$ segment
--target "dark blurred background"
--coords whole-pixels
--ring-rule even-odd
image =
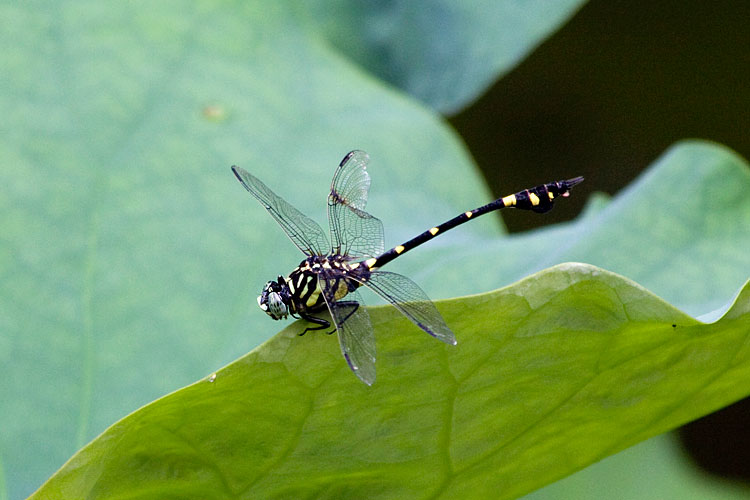
[[[613,0],[591,0],[572,20],[466,110],[450,119],[479,164],[494,194],[499,196],[543,182],[580,175],[587,177],[574,196],[541,219],[511,212],[501,214],[510,231],[518,231],[575,217],[592,190],[616,194],[676,141],[686,138],[708,139],[730,147],[747,159],[750,153],[750,2],[740,0],[707,2],[669,0],[658,2]],[[694,463],[710,473],[750,482],[750,403],[747,399],[679,429],[680,441]]]
[[[498,195],[560,177],[586,175],[587,181],[581,188],[614,194],[632,180],[675,141],[686,138],[703,138],[725,144],[749,159],[750,153],[750,2],[740,0],[707,2],[669,0],[658,2],[611,0],[594,0],[585,5],[577,15],[469,108],[450,119],[470,149],[494,193]],[[539,222],[552,223],[576,215],[586,197],[576,196],[544,218],[514,217],[515,213],[502,213],[510,230],[528,229]]]

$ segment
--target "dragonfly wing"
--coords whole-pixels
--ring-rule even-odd
[[[449,328],[433,303],[417,284],[405,276],[391,272],[377,270],[371,272],[368,278],[360,282],[367,286],[393,305],[414,323],[427,333],[448,344],[453,345],[457,343],[454,333]]]
[[[365,211],[370,184],[370,177],[366,169],[369,157],[365,152],[356,150],[347,154],[341,162],[334,175],[328,199],[328,213],[333,252],[354,257],[371,257],[381,254],[384,249],[383,227],[382,222]]]
[[[376,376],[375,367],[375,356],[376,350],[374,334],[368,313],[361,300],[359,293],[355,290],[348,291],[346,295],[339,300],[335,297],[341,296],[341,287],[347,287],[347,279],[340,276],[324,276],[322,272],[319,276],[319,281],[323,295],[338,333],[339,341],[342,353],[351,369],[357,377],[367,385],[373,385]]]
[[[276,194],[260,180],[242,168],[233,165],[232,170],[237,178],[242,184],[265,208],[283,229],[296,246],[307,255],[325,255],[331,246],[325,233],[319,225]]]

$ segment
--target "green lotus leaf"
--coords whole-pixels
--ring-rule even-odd
[[[325,334],[298,336],[302,323],[294,323],[258,348],[203,380],[160,399],[120,421],[80,451],[38,491],[33,498],[297,498],[301,497],[432,498],[513,498],[647,438],[663,432],[750,394],[750,283],[744,287],[727,313],[719,321],[708,325],[686,315],[633,282],[599,268],[582,264],[563,264],[538,273],[499,291],[439,303],[440,310],[459,335],[458,347],[444,346],[426,336],[390,307],[371,308],[380,351],[378,383],[368,388],[353,376],[340,356],[337,340]]]

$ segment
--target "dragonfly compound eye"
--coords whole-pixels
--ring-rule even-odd
[[[288,308],[282,297],[279,293],[275,292],[270,292],[267,296],[267,307],[266,312],[273,318],[277,320],[287,317],[288,313]]]
[[[285,302],[281,293],[282,289],[278,283],[270,281],[265,284],[261,294],[257,297],[257,301],[260,308],[275,320],[286,318],[289,312],[288,306]]]
[[[256,298],[259,306],[262,310],[266,312],[268,311],[267,300],[267,293],[264,289],[264,292]]]

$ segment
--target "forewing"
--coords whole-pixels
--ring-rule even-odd
[[[358,378],[367,385],[373,385],[376,376],[375,365],[375,356],[376,350],[374,334],[368,313],[361,300],[359,293],[355,290],[350,292],[340,300],[336,300],[336,291],[339,286],[346,286],[344,277],[325,276],[322,272],[319,276],[319,281],[323,295],[338,333],[339,341],[342,353],[351,369]]]
[[[232,170],[237,178],[242,184],[264,207],[278,223],[297,247],[307,255],[325,255],[330,247],[327,236],[318,224],[277,195],[260,180],[242,168],[233,165]]]
[[[453,345],[457,343],[454,334],[447,325],[435,306],[421,288],[409,278],[396,273],[384,271],[372,271],[368,279],[360,281],[373,290],[390,303],[423,330],[436,338],[448,344]]]
[[[370,177],[366,169],[369,157],[365,152],[356,150],[346,155],[334,174],[328,199],[328,213],[333,252],[354,257],[371,257],[381,254],[384,249],[383,227],[382,222],[365,211],[370,183]]]

